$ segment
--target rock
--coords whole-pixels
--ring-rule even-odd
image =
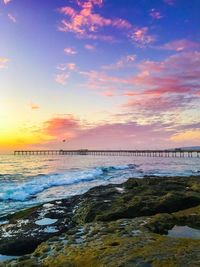
[[[187,178],[180,177],[172,178],[165,177],[161,178],[130,179],[119,187],[123,190],[116,190],[116,185],[104,186],[97,187],[90,190],[82,196],[79,206],[76,211],[74,218],[78,223],[85,223],[95,221],[109,221],[124,218],[132,218],[140,216],[147,216],[159,213],[170,213],[200,204],[200,194],[199,177]],[[196,185],[194,192],[194,184]]]
[[[58,204],[54,201],[48,205],[42,205],[24,210],[12,215],[7,217],[9,223],[5,224],[0,227],[0,254],[16,256],[22,255],[33,252],[39,244],[47,240],[51,237],[62,233],[66,231],[71,228],[74,224],[72,219],[73,211],[75,205],[79,196],[71,198],[70,200],[62,200],[60,204]],[[53,227],[49,228],[49,223]]]
[[[75,226],[72,231],[61,235],[56,239],[50,239],[38,246],[34,253],[21,260],[14,260],[6,263],[5,267],[18,266],[18,267],[27,266],[40,266],[57,267],[66,266],[87,267],[91,266],[100,267],[107,266],[111,267],[146,266],[156,267],[161,266],[165,267],[174,266],[180,267],[193,266],[199,266],[200,258],[199,250],[200,248],[200,240],[187,239],[181,238],[172,238],[155,233],[149,229],[149,225],[158,220],[158,215],[145,217],[129,219],[124,219],[108,222],[97,222],[87,223],[82,226]],[[168,214],[161,214],[162,220],[167,222],[168,218]],[[181,215],[174,212],[173,217],[178,219]],[[190,215],[191,211],[187,210],[186,213]]]
[[[34,253],[10,262],[3,266],[112,266],[171,266],[177,266],[178,261],[183,262],[183,266],[194,266],[200,260],[198,251],[200,240],[175,240],[162,235],[175,225],[187,225],[195,228],[200,226],[200,190],[199,177],[167,177],[157,178],[153,177],[141,179],[132,178],[122,184],[116,185],[99,186],[91,189],[83,195],[48,203],[19,212],[4,219],[10,222],[0,226],[0,254],[11,255],[21,255],[35,251]],[[45,218],[49,218],[50,225],[45,225]],[[188,259],[184,253],[187,247]],[[167,265],[168,258],[172,258],[171,262]],[[190,261],[191,265],[184,265]],[[42,222],[38,226],[37,221]]]

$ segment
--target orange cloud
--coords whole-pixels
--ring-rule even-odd
[[[69,47],[64,49],[65,54],[69,55],[73,55],[77,54],[77,51],[74,49]]]
[[[40,106],[36,104],[32,103],[30,105],[31,109],[35,110],[40,108]]]
[[[9,60],[9,59],[4,57],[0,57],[0,69],[4,69],[7,68],[7,64]]]
[[[186,142],[188,141],[193,142],[197,144],[199,144],[200,140],[200,129],[194,129],[196,130],[191,130],[187,131],[174,134],[171,138],[171,140],[178,142]]]

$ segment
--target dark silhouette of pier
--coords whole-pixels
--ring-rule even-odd
[[[191,157],[200,158],[200,150],[186,150],[182,149],[166,150],[90,150],[86,149],[72,150],[64,150],[60,149],[62,150],[18,150],[14,151],[14,155],[62,155],[75,156],[80,155],[85,156],[89,155],[94,156],[127,156],[148,157],[176,157],[183,158],[187,157],[189,158]]]

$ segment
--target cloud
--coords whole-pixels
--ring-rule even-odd
[[[162,50],[170,50],[180,52],[187,50],[194,50],[200,48],[200,42],[196,42],[185,39],[180,39],[182,40],[177,40],[169,42],[159,47],[158,48]]]
[[[146,27],[137,27],[133,25],[126,20],[121,18],[106,18],[99,14],[94,12],[94,6],[102,7],[104,1],[98,1],[86,0],[84,1],[76,1],[77,7],[76,9],[73,7],[68,6],[62,7],[58,9],[59,13],[65,16],[61,21],[58,27],[58,30],[64,32],[71,32],[75,34],[79,38],[84,38],[96,40],[98,39],[111,42],[116,38],[113,36],[113,32],[111,29],[110,34],[102,34],[102,28],[113,28],[119,30],[122,35],[131,40],[135,43],[140,47],[144,47],[148,44],[152,43],[156,39],[148,33],[149,29]]]
[[[59,64],[56,68],[61,71],[69,70],[70,71],[74,71],[76,68],[76,64],[74,63],[62,63],[64,64]]]
[[[102,93],[103,96],[107,96],[110,97],[114,96],[114,93],[111,91],[106,91]]]
[[[135,63],[136,55],[132,54],[129,55],[127,55],[120,58],[116,63],[108,65],[103,66],[102,69],[107,70],[117,69],[127,67],[131,67],[133,64],[134,61]]]
[[[134,114],[138,114],[138,118],[149,119],[155,115],[160,117],[164,114],[174,114],[197,107],[200,101],[200,52],[196,51],[189,51],[185,52],[179,52],[172,55],[161,61],[152,61],[148,60],[140,62],[134,62],[133,69],[134,75],[130,76],[120,76],[110,75],[104,71],[120,67],[124,64],[114,64],[110,66],[104,66],[102,71],[79,72],[87,78],[87,86],[101,94],[108,97],[116,95],[123,96],[128,98],[122,107]]]
[[[185,142],[188,142],[188,145],[192,146],[194,142],[194,146],[195,144],[199,144],[200,136],[200,129],[194,129],[196,130],[191,130],[178,133],[174,134],[171,138],[171,140],[178,142],[184,142],[184,145],[186,145]],[[192,144],[191,142],[192,140]]]
[[[88,122],[83,123],[71,114],[56,116],[43,123],[40,133],[45,136],[44,140],[52,140],[43,144],[48,147],[58,147],[63,139],[67,140],[64,148],[71,149],[78,149],[82,148],[95,149],[140,149],[148,147],[153,149],[160,148],[167,148],[172,146],[177,143],[183,142],[185,140],[191,141],[194,136],[196,144],[198,143],[199,137],[199,129],[188,130],[180,132],[181,128],[177,126],[172,122],[168,123],[164,123],[160,121],[149,123],[139,123],[135,121],[117,122],[103,122],[96,125],[88,125]]]
[[[64,116],[54,117],[47,121],[43,123],[42,133],[43,131],[43,133],[56,138],[66,138],[73,137],[80,128],[80,123],[73,115],[69,114]]]
[[[198,100],[200,95],[200,52],[194,51],[189,51],[187,52],[179,52],[168,57],[162,61],[153,61],[147,60],[140,62],[134,62],[134,56],[130,58],[130,63],[133,68],[134,75],[124,76],[121,75],[117,76],[106,73],[107,70],[113,70],[125,67],[129,64],[129,56],[125,57],[113,64],[106,66],[102,66],[102,71],[91,71],[87,72],[79,71],[79,73],[87,78],[87,86],[92,89],[102,92],[110,91],[110,88],[115,88],[113,93],[124,96],[132,96],[137,97],[137,101],[141,97],[141,102],[145,96],[145,98],[156,97],[155,102],[159,96],[170,96],[171,98],[175,97],[174,101],[177,102],[176,95],[185,95],[187,99],[192,102],[196,99]],[[169,103],[169,99],[165,101]],[[187,98],[188,95],[192,97]]]
[[[77,51],[75,49],[68,47],[64,49],[65,54],[69,55],[73,55],[77,54]]]
[[[159,114],[173,112],[180,112],[184,110],[189,109],[198,105],[198,99],[197,95],[199,91],[200,83],[200,52],[182,52],[171,56],[161,62],[145,61],[137,65],[140,71],[140,72],[129,79],[129,82],[133,84],[135,88],[140,88],[140,90],[134,90],[125,95],[130,98],[124,106],[125,107],[133,111],[140,111],[141,115],[150,116],[159,113]]]
[[[129,122],[124,123],[106,123],[94,126],[88,129],[82,130],[74,139],[70,141],[71,146],[81,147],[85,146],[84,147],[92,149],[121,149],[119,148],[128,149],[145,148],[146,146],[154,148],[160,146],[160,147],[167,146],[166,141],[175,131],[165,131],[165,126],[160,123],[146,124],[141,125],[135,122]]]
[[[90,44],[86,44],[84,47],[86,48],[84,49],[91,50],[95,50],[95,46]]]
[[[17,21],[16,17],[12,14],[10,13],[8,13],[8,16],[9,20],[13,22],[14,23],[18,22]]]
[[[127,102],[124,106],[128,108],[129,109],[134,109],[132,110],[138,109],[142,112],[148,112],[148,115],[153,115],[157,113],[157,112],[162,113],[176,111],[181,108],[185,108],[187,104],[191,102],[195,98],[188,96],[188,97],[183,95],[169,96],[162,96],[164,95],[151,97],[145,97],[143,94],[143,98],[139,99],[132,99]]]
[[[98,92],[107,91],[114,86],[115,86],[115,89],[118,85],[122,86],[123,84],[123,86],[128,83],[127,79],[122,78],[114,76],[107,75],[105,72],[101,71],[101,72],[96,71],[83,72],[83,71],[78,73],[87,78],[87,86],[91,89],[97,90]]]
[[[62,85],[65,85],[69,77],[69,73],[62,73],[60,74],[56,74],[55,77],[55,81],[58,83]]]
[[[40,106],[34,103],[31,103],[30,106],[32,110],[35,110],[40,108]]]
[[[7,64],[9,60],[9,59],[4,57],[0,57],[0,69],[4,69],[7,68]]]
[[[172,6],[175,5],[175,0],[164,0],[162,1],[168,5]]]
[[[100,123],[97,125],[92,125],[88,126],[86,121],[83,125],[80,120],[69,114],[70,115],[57,116],[50,119],[44,122],[41,131],[42,135],[47,135],[51,141],[45,144],[46,146],[51,147],[55,145],[56,148],[63,139],[67,139],[66,145],[68,149],[72,148],[77,149],[81,148],[98,149],[107,149],[111,148],[119,149],[123,147],[125,149],[133,149],[145,147],[148,145],[153,148],[160,146],[167,146],[166,142],[172,135],[176,133],[174,130],[170,130],[169,125],[158,122],[142,124],[132,121],[121,123]],[[123,136],[123,139],[120,137]]]
[[[69,18],[68,20],[64,19],[63,19],[59,28],[60,31],[69,32],[73,32],[77,34],[78,36],[83,37],[89,37],[91,33],[93,33],[97,31],[99,27],[108,26],[112,24],[112,20],[110,19],[105,18],[99,15],[100,14],[93,13],[93,7],[96,5],[100,6],[98,1],[78,1],[77,3],[80,9],[79,11],[67,6],[59,9],[59,12],[63,14]]]
[[[149,27],[145,27],[141,28],[138,28],[134,29],[132,33],[129,36],[132,41],[137,44],[138,47],[145,47],[149,44],[155,41],[155,37],[151,36],[153,35],[148,34],[149,29],[147,28]]]
[[[64,63],[57,65],[56,69],[61,72],[63,73],[57,73],[55,76],[55,81],[60,84],[62,85],[66,85],[66,83],[70,76],[73,71],[76,71],[76,64],[72,62],[68,63]]]
[[[4,4],[6,5],[12,1],[10,0],[3,0]]]
[[[149,14],[153,19],[158,20],[162,19],[163,18],[163,14],[162,16],[161,13],[157,10],[153,8],[153,9],[150,10]]]

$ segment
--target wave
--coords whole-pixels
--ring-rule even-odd
[[[43,174],[38,174],[37,176],[33,176],[30,181],[30,176],[28,181],[18,182],[14,182],[1,184],[0,197],[0,201],[25,201],[35,197],[40,193],[52,187],[65,186],[79,183],[88,182],[95,180],[102,176],[105,176],[111,172],[135,168],[135,164],[129,164],[131,165],[118,166],[98,167],[90,169],[76,171],[60,174],[56,173],[47,175]]]
[[[110,172],[119,170],[134,169],[139,166],[135,164],[127,164],[129,165],[115,166],[106,166],[100,167],[101,170],[106,173],[106,172]]]

